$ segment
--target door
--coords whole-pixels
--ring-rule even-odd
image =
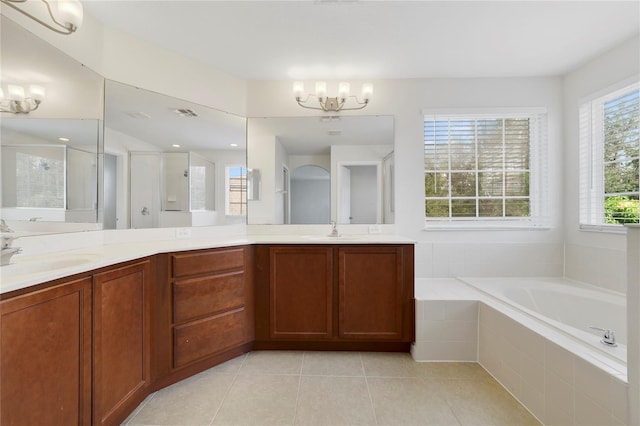
[[[1,424],[8,425],[18,424],[91,425],[91,278],[85,278],[21,296],[5,300],[0,303],[0,352]]]
[[[339,187],[338,223],[343,224],[351,224],[351,170],[346,166],[340,166],[340,179],[338,183]]]
[[[331,246],[302,247],[298,246],[289,247],[271,247],[269,252],[270,272],[269,287],[270,337],[274,339],[301,340],[317,340],[326,339],[332,337],[333,285],[333,251]]]
[[[94,342],[94,377],[93,416],[95,425],[120,423],[132,409],[139,404],[145,395],[150,380],[149,293],[152,269],[150,259],[126,266],[117,267],[94,276],[93,302]]]
[[[158,226],[158,218],[160,207],[159,199],[160,183],[160,153],[132,153],[130,156],[130,182],[131,228],[153,228]]]
[[[338,291],[339,305],[338,322],[339,336],[343,339],[382,340],[401,340],[403,336],[404,298],[404,267],[403,250],[399,247],[380,246],[378,247],[339,247],[338,252]]]

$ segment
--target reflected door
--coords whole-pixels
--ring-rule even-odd
[[[158,226],[158,218],[160,207],[159,199],[160,165],[160,153],[132,153],[130,156],[130,183],[131,205],[131,228],[150,228]]]
[[[339,181],[340,189],[340,199],[338,217],[338,223],[345,224],[351,224],[351,170],[345,166],[341,166],[340,183]]]

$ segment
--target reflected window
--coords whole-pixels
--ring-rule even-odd
[[[19,146],[5,145],[2,149],[2,170],[3,190],[2,195],[3,207],[34,208],[65,209],[66,151],[64,146],[23,145]]]
[[[244,166],[226,166],[226,177],[225,186],[226,190],[225,199],[225,214],[231,216],[246,216],[247,208],[247,168]]]

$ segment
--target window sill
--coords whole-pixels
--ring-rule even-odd
[[[579,224],[579,231],[592,232],[604,233],[615,234],[626,234],[626,227],[623,225],[595,225]]]
[[[544,231],[552,229],[550,226],[544,225],[522,224],[490,224],[484,223],[480,224],[458,223],[460,224],[448,223],[427,223],[423,229],[424,232],[435,231]]]

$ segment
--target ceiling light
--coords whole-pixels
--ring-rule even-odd
[[[340,82],[338,86],[338,97],[327,97],[327,84],[323,81],[319,81],[315,83],[315,93],[311,94],[307,94],[303,101],[304,86],[303,82],[298,81],[293,83],[293,90],[295,99],[300,106],[304,108],[328,111],[357,110],[365,108],[368,104],[371,98],[373,91],[373,85],[369,83],[362,84],[362,97],[363,101],[360,101],[356,95],[350,95],[350,83],[346,82]],[[307,105],[311,97],[317,98],[318,106]],[[351,99],[356,106],[347,107],[347,102]]]
[[[69,138],[61,137],[59,137],[58,140],[64,142],[69,142],[70,140]]]
[[[83,17],[83,7],[79,0],[42,0],[53,23],[48,23],[34,16],[17,6],[17,3],[23,3],[27,0],[0,0],[4,4],[14,9],[44,26],[51,30],[64,35],[68,35],[76,31],[82,23]],[[56,3],[57,9],[56,14],[53,13],[51,4]]]
[[[182,146],[179,144],[172,144],[171,146],[175,148],[179,148]]]
[[[232,147],[236,147],[239,145],[236,143],[230,143],[230,146]]]
[[[4,90],[0,87],[0,112],[6,112],[16,114],[27,114],[37,109],[40,105],[45,96],[45,91],[44,87],[36,85],[30,85],[29,88],[28,95],[23,86],[11,84],[7,85],[7,95],[6,99]]]

